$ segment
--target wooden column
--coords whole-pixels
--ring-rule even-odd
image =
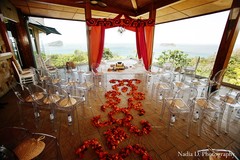
[[[88,26],[86,22],[86,31],[87,40],[88,56],[88,60],[89,70],[91,70],[91,65],[90,67],[91,61],[91,56],[90,52],[91,54],[90,41],[90,37],[91,27]],[[85,21],[87,21],[88,18],[89,20],[92,16],[91,15],[91,9],[90,0],[86,0],[85,13]]]
[[[156,9],[154,7],[154,3],[152,3],[151,9],[149,15],[149,19],[154,19],[155,22],[156,19]],[[152,46],[152,50],[153,52],[154,38],[155,27],[154,25],[153,32],[153,39]],[[151,59],[151,65],[152,63],[153,56]],[[152,54],[153,54],[153,53],[152,52]]]
[[[233,49],[240,27],[240,23],[239,19],[240,13],[240,1],[238,0],[233,0],[232,6],[229,14],[221,41],[218,51],[213,68],[213,73],[211,78],[219,71],[227,68]]]
[[[36,48],[37,54],[41,54],[40,45],[40,41],[39,34],[40,34],[39,30],[34,27],[33,26],[33,30],[34,40],[36,44]]]
[[[19,23],[16,24],[18,39],[17,39],[19,46],[19,51],[21,55],[23,64],[23,68],[28,68],[35,65],[34,57],[32,52],[31,43],[28,34],[27,30],[28,30],[27,26],[27,22],[26,17],[24,17],[20,11],[18,11]]]

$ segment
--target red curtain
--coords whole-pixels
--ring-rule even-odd
[[[90,46],[90,56],[89,54],[90,58],[90,65],[95,64],[100,64],[102,57],[103,53],[104,41],[105,31],[105,27],[103,26],[91,26],[90,35],[89,34],[90,42],[89,40]]]
[[[154,26],[145,26],[146,43],[147,53],[147,61],[148,61],[147,66],[144,67],[148,70],[149,69],[150,69],[152,62],[153,47],[154,33]]]
[[[146,71],[148,68],[148,58],[147,53],[146,42],[145,38],[144,27],[140,27],[136,28],[136,40],[137,46],[138,56],[140,60],[142,58]]]

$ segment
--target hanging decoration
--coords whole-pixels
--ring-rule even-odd
[[[118,31],[121,35],[126,31],[124,27],[120,26],[118,29]]]
[[[155,23],[154,19],[133,19],[130,17],[124,14],[119,14],[119,15],[114,18],[115,19],[99,18],[91,18],[86,20],[87,25],[90,26],[105,26],[107,28],[115,27],[119,27],[120,26],[124,28],[127,27],[137,27],[154,26],[155,24]],[[122,16],[126,17],[124,18],[126,19],[121,19]]]

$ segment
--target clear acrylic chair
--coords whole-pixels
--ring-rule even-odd
[[[44,133],[37,133],[33,132],[31,137],[37,139],[40,137],[44,137],[44,139],[42,140],[45,144],[45,147],[42,153],[38,155],[36,159],[43,159],[41,160],[47,159],[45,160],[50,159],[63,160],[62,154],[61,153],[60,146],[58,140],[55,136]]]
[[[205,149],[197,150],[193,156],[193,160],[219,160],[223,159],[228,160],[226,159],[233,160],[238,160],[238,158],[236,154],[240,154],[238,153],[234,154],[231,150],[221,149],[213,149],[209,147],[207,148],[209,149]]]
[[[41,69],[37,69],[32,67],[33,70],[35,74],[36,84],[44,88],[46,88],[46,84],[50,82],[48,81],[51,81],[51,77],[47,70]]]
[[[162,119],[165,111],[166,105],[166,99],[172,98],[174,97],[173,84],[174,83],[165,83],[163,82],[160,84],[159,85],[156,92],[156,100],[155,98],[156,103],[155,103],[157,108],[157,105],[158,107],[160,102],[161,102],[161,106],[160,119]]]
[[[77,130],[78,128],[78,120],[77,107],[81,106],[83,105],[83,101],[82,97],[74,96],[73,96],[65,90],[58,86],[54,85],[53,88],[54,88],[53,91],[55,90],[55,92],[51,94],[50,95],[51,98],[55,105],[55,108],[54,106],[57,115],[56,116],[61,112],[66,113],[66,118],[68,125],[71,129],[71,133],[74,134],[74,128],[75,128],[74,124],[75,120],[77,124]],[[61,98],[58,101],[54,100],[56,96],[59,96]]]
[[[217,90],[213,92],[208,96],[206,97],[200,97],[196,99],[196,102],[193,119],[194,122],[197,122],[198,128],[198,132],[197,130],[198,136],[201,136],[202,127],[203,123],[205,117],[210,116],[211,116],[211,113],[217,113],[221,111],[220,105],[216,103],[216,97],[218,96],[219,92],[219,90]],[[215,117],[213,117],[212,121],[216,121]]]
[[[219,71],[213,76],[212,80],[211,78],[209,78],[208,87],[209,85],[208,92],[209,90],[208,94],[210,95],[211,92],[215,90],[220,88],[222,83],[222,79],[223,79],[225,72],[226,74],[226,69],[223,69]],[[212,74],[209,75],[212,76]]]
[[[24,110],[26,110],[22,107],[28,106],[32,108],[33,108],[33,112],[35,120],[38,118],[39,114],[38,110],[34,104],[33,105],[33,100],[31,94],[30,96],[30,92],[25,88],[25,85],[22,85],[18,83],[15,86],[14,84],[10,85],[15,95],[18,99],[18,103],[17,101],[19,112],[20,122],[22,126],[24,124],[24,120],[23,120],[25,116],[24,115]],[[21,88],[23,87],[24,89]]]
[[[173,126],[176,120],[177,115],[184,114],[188,114],[187,123],[186,136],[189,137],[189,132],[191,124],[191,119],[193,114],[194,106],[195,101],[198,93],[197,94],[197,89],[193,87],[188,87],[190,88],[183,88],[178,90],[175,94],[173,98],[166,98],[165,102],[169,112],[168,128],[168,132],[170,131],[170,127]]]
[[[164,72],[173,72],[174,68],[174,64],[171,62],[166,62],[163,64],[163,68]]]
[[[0,129],[0,144],[10,150],[13,151],[22,144],[23,144],[24,141],[27,141],[33,138],[37,140],[39,137],[43,137],[44,138],[40,141],[44,142],[45,146],[42,152],[36,157],[33,159],[43,159],[41,160],[54,159],[61,160],[63,159],[58,141],[56,137],[48,134],[42,133],[40,133],[30,132],[28,129],[20,127],[6,127]],[[16,157],[18,156],[15,153]]]
[[[106,85],[105,87],[106,83],[106,79],[105,75],[106,76],[103,72],[103,66],[97,63],[93,63],[91,66],[91,70],[93,74],[93,79],[95,87],[95,89],[99,88],[103,88],[105,91]]]
[[[225,133],[229,133],[230,120],[231,120],[234,110],[236,110],[240,109],[240,93],[238,93],[234,91],[230,88],[231,89],[220,89],[219,95],[222,102],[223,100],[226,104],[226,107],[224,112],[225,112],[227,116],[226,119]]]
[[[191,81],[192,80],[196,77],[196,72],[198,65],[200,61],[200,57],[199,56],[196,60],[196,62],[194,66],[186,66],[184,69],[184,75],[186,76],[187,75],[191,77]]]
[[[31,95],[33,100],[33,104],[37,110],[38,114],[39,112],[38,119],[40,116],[40,110],[44,111],[48,111],[49,113],[49,119],[51,123],[53,129],[55,132],[55,109],[54,102],[58,102],[56,101],[60,100],[60,96],[56,95],[49,94],[51,93],[51,85],[47,84],[45,89],[38,85],[31,84],[26,87],[29,91]]]
[[[82,80],[78,86],[77,84],[77,88],[79,88],[79,89],[84,91],[84,93],[85,101],[86,105],[90,106],[89,99],[90,101],[89,97],[91,92],[93,92],[93,93],[96,99],[96,95],[97,93],[95,87],[93,76],[93,73],[91,72],[83,72],[85,73],[81,73],[80,75],[82,79]]]
[[[172,84],[173,79],[173,75],[172,72],[165,72],[158,74],[158,75],[155,79],[154,81],[153,79],[152,88],[151,96],[154,100],[155,95],[157,95],[157,90],[162,87],[161,84],[164,83]]]

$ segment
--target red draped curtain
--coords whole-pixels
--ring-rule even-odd
[[[145,69],[148,70],[151,65],[152,59],[153,35],[154,27],[155,23],[153,19],[149,19],[145,20],[137,19],[138,20],[133,19],[128,16],[123,14],[119,14],[118,16],[113,19],[99,19],[95,18],[87,19],[87,24],[91,29],[89,37],[90,49],[90,65],[95,64],[100,64],[102,58],[103,52],[104,43],[105,29],[120,26],[125,28],[126,29],[137,32],[136,33],[136,43],[137,47],[138,57],[140,59],[142,58],[144,63]],[[121,19],[122,16],[126,17],[124,18],[126,19]]]
[[[90,41],[89,39],[90,47],[90,65],[95,64],[99,64],[101,62],[103,51],[104,43],[105,27],[103,26],[91,26],[91,28],[89,37]]]

